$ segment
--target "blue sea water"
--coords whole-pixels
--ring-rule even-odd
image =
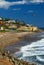
[[[44,65],[44,32],[41,33],[36,35],[37,37],[41,37],[41,39],[31,43],[31,44],[23,46],[19,49],[21,50],[17,52],[12,55],[15,56],[19,59],[23,59],[25,61],[32,63],[36,63],[38,65]]]

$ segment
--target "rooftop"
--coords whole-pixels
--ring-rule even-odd
[[[1,16],[0,19],[1,20],[2,20]]]

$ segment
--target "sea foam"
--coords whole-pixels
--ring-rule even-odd
[[[43,38],[35,42],[32,42],[31,44],[21,47],[19,52],[14,53],[14,57],[16,55],[17,58],[22,59],[28,61],[30,61],[30,58],[33,63],[33,60],[38,60],[36,61],[44,62],[44,35],[43,33],[42,35],[39,36],[42,37],[43,37]],[[33,58],[33,59],[32,60],[32,58]]]

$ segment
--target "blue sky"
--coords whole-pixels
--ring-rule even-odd
[[[44,27],[44,0],[0,0],[0,17],[6,18],[7,17],[13,19],[18,19],[23,21],[23,20],[27,23],[32,24],[39,27]]]

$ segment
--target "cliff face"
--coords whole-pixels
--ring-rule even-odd
[[[20,26],[17,30],[21,30],[19,31],[23,30],[22,31],[34,32],[39,31],[39,29],[38,28],[33,26],[34,27],[29,26],[29,27],[24,26]]]
[[[36,27],[29,27],[29,31],[35,32],[40,30]]]

